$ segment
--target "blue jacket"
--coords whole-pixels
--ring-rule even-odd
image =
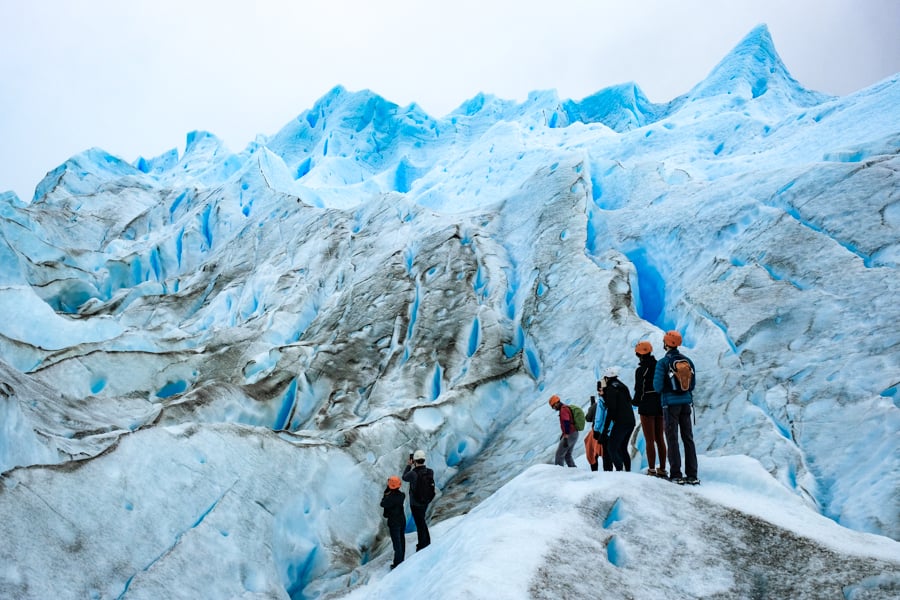
[[[601,397],[598,401],[593,424],[593,430],[602,433],[608,433],[608,431],[604,431],[603,427],[605,423],[607,414],[607,408],[604,399]]]
[[[653,379],[654,389],[660,392],[661,405],[664,407],[670,405],[692,404],[692,391],[680,392],[674,390],[668,376],[669,365],[675,357],[681,356],[687,359],[694,371],[694,385],[696,382],[696,370],[693,363],[690,359],[679,352],[678,348],[671,348],[657,363]]]

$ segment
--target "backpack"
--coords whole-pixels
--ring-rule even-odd
[[[686,392],[691,391],[694,387],[694,370],[687,358],[681,355],[674,355],[669,364],[668,373],[669,381],[674,392]]]
[[[571,412],[574,426],[577,431],[581,431],[584,430],[586,422],[586,418],[583,410],[580,406],[572,405],[568,405]]]
[[[433,469],[427,468],[417,472],[417,477],[416,482],[411,494],[420,504],[428,504],[433,500],[436,494],[434,475]]]

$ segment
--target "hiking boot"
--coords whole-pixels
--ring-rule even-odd
[[[655,476],[653,477],[659,476],[657,470],[655,469],[648,469],[647,471],[647,475],[650,476]]]
[[[656,472],[656,476],[662,478],[666,479],[668,478],[668,474],[665,469],[657,469]]]
[[[685,483],[685,479],[679,476],[674,476],[676,477],[669,477],[668,480],[679,485],[684,485]]]
[[[684,483],[688,485],[699,485],[700,483],[699,479],[695,477],[687,477],[684,479]]]

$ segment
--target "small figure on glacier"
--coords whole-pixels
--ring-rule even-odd
[[[417,552],[430,544],[430,535],[426,520],[426,512],[429,504],[434,498],[436,494],[433,470],[425,466],[426,456],[424,451],[420,449],[410,455],[402,479],[410,484],[409,488],[410,508],[416,526],[417,536]]]
[[[635,371],[634,388],[634,403],[638,408],[639,417],[642,431],[644,436],[648,468],[648,475],[667,478],[666,462],[667,458],[664,421],[659,393],[655,390],[653,382],[657,361],[652,352],[652,344],[648,341],[641,341],[636,344],[635,351],[639,364]]]
[[[596,440],[601,450],[602,465],[603,471],[613,471],[613,465],[610,457],[609,446],[609,432],[606,426],[606,419],[608,411],[604,394],[604,382],[602,379],[597,381],[597,393],[600,399],[596,410],[592,428],[591,437]]]
[[[608,450],[613,467],[618,471],[631,471],[631,461],[628,449],[628,443],[635,426],[635,420],[631,395],[627,387],[618,379],[619,371],[617,367],[610,367],[605,370],[603,377],[604,397],[607,409],[606,421],[602,430],[609,431],[608,447],[603,450]]]
[[[393,561],[391,565],[392,570],[402,563],[405,557],[405,527],[406,519],[404,510],[405,494],[400,490],[401,480],[399,476],[393,475],[388,478],[386,487],[380,504],[383,509],[383,515],[386,519],[393,547]]]
[[[657,363],[654,376],[654,389],[660,392],[664,416],[669,465],[670,469],[669,480],[679,484],[699,485],[698,474],[698,465],[691,423],[692,392],[695,386],[695,371],[693,362],[678,350],[683,341],[680,332],[672,330],[667,332],[663,338],[665,354]],[[681,458],[678,444],[679,430],[684,449],[684,477],[682,477]]]
[[[550,407],[559,412],[559,421],[561,434],[555,455],[555,464],[559,466],[567,466],[572,468],[576,467],[572,454],[574,446],[578,439],[578,432],[573,414],[572,408],[568,405],[564,404],[558,395],[553,395],[549,400]]]
[[[598,471],[601,457],[603,453],[602,448],[597,436],[591,435],[585,435],[584,441],[586,458],[592,471]],[[596,396],[591,395],[588,411],[585,416],[587,422],[594,424],[598,407]]]

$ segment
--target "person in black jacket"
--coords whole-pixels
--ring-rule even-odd
[[[630,471],[631,463],[628,451],[628,442],[635,425],[631,395],[627,387],[618,378],[619,373],[617,367],[609,367],[604,373],[603,379],[605,383],[604,390],[604,397],[608,411],[604,430],[610,431],[608,445],[609,455],[616,471]]]
[[[392,542],[394,554],[391,569],[395,568],[405,559],[405,526],[406,520],[404,508],[405,494],[400,491],[401,481],[399,477],[395,475],[388,478],[386,488],[380,504],[383,509],[383,515],[387,520],[387,524]]]
[[[649,341],[641,341],[635,347],[635,353],[639,360],[639,364],[635,371],[634,403],[638,408],[639,417],[644,438],[648,465],[648,475],[667,478],[666,461],[667,457],[664,422],[659,392],[655,391],[653,382],[657,361],[652,352],[653,348]],[[655,466],[658,458],[659,468]]]
[[[417,534],[417,541],[416,550],[418,551],[430,545],[430,535],[426,520],[426,514],[428,503],[422,503],[417,500],[415,492],[419,477],[429,469],[425,466],[426,456],[424,450],[416,450],[414,454],[410,457],[403,473],[402,479],[410,484],[410,509],[416,526]]]

